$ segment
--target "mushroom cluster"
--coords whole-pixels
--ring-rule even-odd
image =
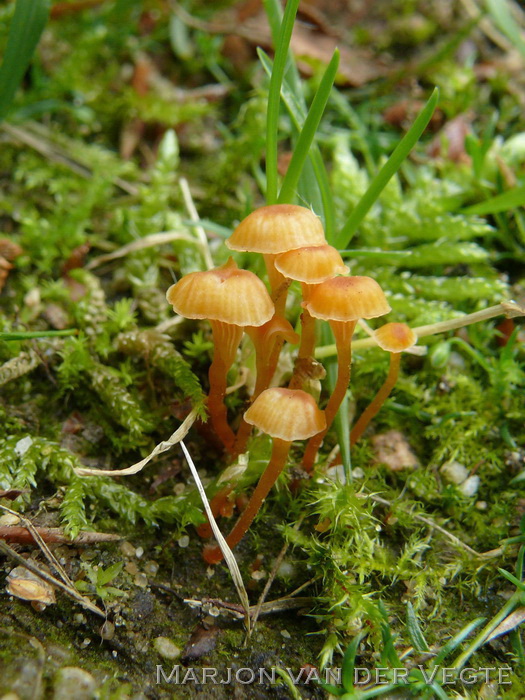
[[[271,458],[244,510],[227,538],[231,548],[240,541],[287,462],[292,441],[309,439],[303,458],[303,468],[312,471],[318,450],[340,407],[350,382],[352,337],[358,320],[375,318],[387,314],[391,309],[378,283],[370,277],[351,276],[339,253],[326,242],[321,221],[311,210],[300,206],[283,204],[263,207],[254,211],[240,223],[225,244],[233,251],[254,252],[263,254],[268,276],[270,292],[255,274],[238,268],[232,258],[218,268],[185,276],[168,290],[167,297],[175,312],[188,318],[210,320],[214,344],[214,356],[209,371],[209,389],[207,407],[213,429],[231,458],[244,452],[253,426],[272,437],[273,446]],[[250,403],[235,433],[228,419],[224,398],[227,387],[227,375],[245,331],[254,345],[257,377]],[[336,342],[338,365],[337,381],[325,407],[322,411],[309,393],[304,367],[313,363],[316,340],[316,323],[317,319],[329,322]],[[400,353],[410,348],[418,340],[404,324],[387,324],[374,333],[378,344],[391,354],[391,367],[387,380],[352,431],[352,444],[357,440],[392,389],[397,379]],[[288,387],[269,388],[285,342],[299,346],[295,368]],[[303,296],[300,335],[296,333],[285,316],[288,289],[293,280],[300,282]],[[206,546],[204,559],[211,563],[219,562],[223,555],[217,547]],[[226,493],[223,489],[215,499],[214,510],[220,513],[226,498],[231,503],[232,491],[230,487]],[[199,532],[209,534],[209,528],[201,527]]]

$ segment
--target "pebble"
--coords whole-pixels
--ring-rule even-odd
[[[153,645],[158,654],[164,658],[168,659],[173,660],[179,657],[181,653],[180,648],[175,645],[169,638],[165,637],[158,637],[153,640]]]
[[[57,672],[54,687],[53,700],[70,700],[73,698],[76,700],[90,700],[94,695],[96,687],[96,682],[93,676],[89,672],[77,667],[64,667]]]
[[[179,538],[178,543],[179,547],[184,548],[188,547],[190,540],[190,539],[188,535],[184,535]]]
[[[469,497],[473,497],[477,492],[479,488],[480,482],[480,476],[474,475],[467,478],[458,488],[464,496]]]
[[[135,547],[128,542],[124,542],[120,544],[120,549],[123,555],[129,557],[133,557],[135,554]]]
[[[144,588],[148,585],[148,581],[147,576],[143,573],[137,573],[137,574],[134,579],[134,581],[135,585],[140,586],[138,587]]]
[[[468,478],[468,470],[462,463],[455,461],[450,461],[445,463],[441,466],[440,471],[444,479],[450,483],[458,485],[463,483]]]

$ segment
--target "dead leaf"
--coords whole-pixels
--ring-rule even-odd
[[[486,641],[491,641],[497,637],[512,631],[525,620],[525,607],[520,607],[505,618],[492,632]]]
[[[210,626],[198,625],[194,630],[190,638],[183,651],[181,659],[182,664],[186,665],[201,658],[204,655],[209,653],[214,650],[217,643],[217,639],[220,629],[214,625]]]

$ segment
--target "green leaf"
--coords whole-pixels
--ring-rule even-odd
[[[484,216],[514,209],[525,205],[525,186],[511,189],[499,195],[482,202],[463,209],[461,213],[471,215],[469,214]]]
[[[366,633],[362,632],[356,636],[348,646],[344,654],[342,664],[342,684],[346,692],[350,692],[354,686],[354,677],[355,659],[359,645]]]
[[[316,132],[324,112],[338,70],[340,53],[336,50],[322,78],[301,131],[293,152],[278,198],[278,203],[287,203],[292,199],[305,161],[315,137]]]
[[[525,591],[525,582],[519,580],[512,574],[501,568],[498,568],[498,571],[521,591]]]
[[[97,586],[104,586],[113,580],[121,571],[123,567],[123,562],[119,561],[106,569],[99,568],[97,572]]]
[[[467,624],[442,647],[433,661],[433,665],[439,666],[444,662],[448,655],[452,653],[470,634],[484,622],[486,618],[480,617]]]
[[[24,332],[0,332],[0,340],[11,341],[17,341],[36,338],[49,337],[60,337],[78,335],[78,329],[66,329],[68,330],[46,331]]]
[[[17,90],[28,67],[43,30],[47,21],[49,10],[49,0],[17,0],[13,17],[10,28],[5,52],[0,70],[0,121],[4,119],[11,106]]]
[[[409,130],[397,146],[379,172],[373,179],[365,193],[357,204],[352,213],[337,236],[334,245],[338,248],[346,248],[360,224],[389,181],[393,177],[418,141],[432,117],[439,98],[439,92],[436,87],[431,96]]]
[[[410,601],[407,601],[407,630],[411,641],[417,652],[427,652],[430,650],[419,624],[413,607]]]

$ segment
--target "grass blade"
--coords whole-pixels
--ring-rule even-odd
[[[513,17],[510,10],[509,3],[505,0],[484,0],[492,20],[496,26],[511,42],[525,59],[525,42],[522,37],[519,25]]]
[[[11,106],[18,88],[26,71],[47,21],[49,9],[49,0],[17,0],[13,17],[9,31],[6,49],[0,71],[0,121],[4,119]]]
[[[483,216],[498,213],[519,207],[525,205],[525,186],[514,188],[480,203],[462,209],[461,213],[467,215],[474,215]]]
[[[319,194],[321,206],[318,210],[314,208],[316,212],[323,220],[326,238],[329,243],[333,243],[334,227],[334,212],[333,199],[328,176],[320,151],[315,141],[311,147],[304,170],[308,169],[308,161],[310,161]],[[285,78],[281,88],[281,97],[286,107],[294,125],[298,132],[302,129],[306,116],[306,108]],[[265,71],[270,76],[272,72],[272,61],[262,49],[258,48],[258,55]],[[307,201],[313,205],[312,198],[307,196]]]
[[[439,92],[436,87],[431,96],[409,130],[400,142],[379,172],[374,178],[336,238],[335,244],[337,248],[346,248],[360,224],[391,178],[396,173],[419,139],[429,122],[433,114],[439,98]]]
[[[339,52],[337,49],[327,67],[317,90],[295,146],[278,198],[278,203],[287,203],[292,199],[305,161],[315,137],[316,132],[322,117],[334,83],[339,63]]]
[[[283,80],[289,46],[299,2],[299,0],[289,0],[286,5],[276,46],[274,63],[270,81],[267,112],[266,145],[266,171],[267,189],[266,196],[267,204],[273,204],[277,202],[278,184],[277,180],[278,174],[277,164],[278,146],[278,128],[281,87]]]
[[[414,609],[410,601],[407,601],[407,628],[410,639],[417,652],[428,652],[430,650],[417,619]]]

